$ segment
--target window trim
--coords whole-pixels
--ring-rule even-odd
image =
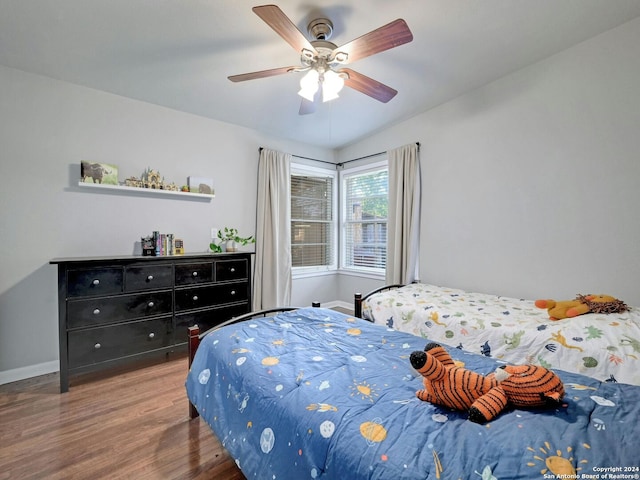
[[[318,167],[292,161],[290,165],[290,175],[291,177],[297,174],[303,175],[331,177],[333,182],[332,195],[332,219],[331,223],[332,227],[331,239],[330,242],[332,246],[332,256],[331,265],[305,266],[292,266],[292,278],[301,278],[331,274],[338,270],[338,203],[338,172],[334,169]],[[290,225],[294,219],[290,218]]]
[[[385,268],[375,268],[371,267],[367,268],[348,266],[346,264],[346,236],[345,232],[346,222],[346,179],[345,177],[360,173],[372,172],[377,170],[384,169],[389,170],[389,163],[387,158],[362,165],[344,169],[339,172],[340,210],[339,228],[340,232],[339,257],[339,264],[338,271],[343,273],[378,279],[386,277],[386,260],[385,263]]]

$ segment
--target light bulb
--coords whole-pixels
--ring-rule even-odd
[[[322,87],[323,95],[323,102],[325,102],[338,98],[338,92],[340,92],[344,85],[344,78],[333,70],[327,70],[323,75]]]

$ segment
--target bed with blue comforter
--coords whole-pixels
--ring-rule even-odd
[[[306,308],[225,326],[206,335],[199,346],[186,381],[187,395],[203,419],[207,422],[248,479],[291,480],[314,479],[464,479],[481,478],[487,480],[561,478],[640,478],[640,387],[625,384],[603,383],[585,376],[556,370],[567,390],[561,406],[542,410],[506,410],[487,425],[469,422],[467,414],[420,401],[414,394],[423,384],[409,363],[410,352],[425,348],[425,339],[326,309]],[[448,347],[451,356],[467,368],[488,375],[501,363],[485,356]],[[626,477],[605,477],[608,473],[630,475]]]

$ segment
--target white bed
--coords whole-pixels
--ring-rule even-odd
[[[531,363],[583,374],[602,381],[640,385],[640,308],[630,307],[627,312],[616,314],[587,314],[557,321],[550,321],[546,310],[535,307],[534,301],[466,291],[419,283],[374,292],[356,301],[356,313],[368,320],[431,340],[512,363]]]

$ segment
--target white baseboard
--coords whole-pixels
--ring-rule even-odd
[[[324,302],[321,303],[321,307],[326,308],[340,307],[343,308],[351,310],[355,309],[354,308],[354,304],[348,302],[337,300],[336,301]]]
[[[0,372],[0,385],[1,385],[33,377],[47,374],[57,372],[59,371],[59,361],[52,361],[14,369]]]

